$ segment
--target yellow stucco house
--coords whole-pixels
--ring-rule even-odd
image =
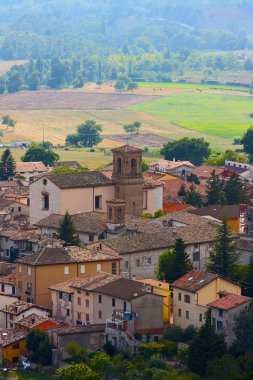
[[[193,270],[177,280],[172,284],[173,290],[173,321],[175,325],[178,325],[184,329],[191,325],[193,325],[196,329],[200,327],[204,321],[206,312],[210,303],[220,298],[222,292],[226,291],[237,295],[241,295],[241,286],[237,283],[212,273],[197,271],[199,270]]]
[[[164,301],[163,302],[163,308],[164,324],[169,323],[171,323],[171,308],[170,304],[171,300],[169,285],[168,283],[148,278],[145,278],[141,279],[136,279],[136,281],[144,283],[146,285],[150,285],[150,289],[152,293],[158,295],[163,296]]]
[[[13,329],[0,329],[0,359],[4,366],[18,366],[19,361],[21,355],[26,355],[27,352],[25,340],[25,333],[19,330]]]

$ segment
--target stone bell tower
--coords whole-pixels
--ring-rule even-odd
[[[127,145],[118,148],[112,149],[113,157],[113,174],[112,178],[115,183],[115,198],[121,199],[126,202],[125,209],[126,215],[141,216],[143,212],[143,184],[144,182],[142,172],[142,150],[127,144]]]

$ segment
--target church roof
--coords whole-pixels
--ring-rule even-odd
[[[126,145],[112,149],[112,152],[115,153],[133,153],[131,152],[136,153],[143,152],[143,150],[139,148],[135,147],[132,145],[126,144]]]

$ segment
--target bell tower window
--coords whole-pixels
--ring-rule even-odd
[[[131,161],[131,172],[132,174],[136,174],[137,172],[137,162],[135,158],[132,158]]]
[[[120,174],[122,173],[122,162],[121,158],[118,158],[117,161],[117,173]]]

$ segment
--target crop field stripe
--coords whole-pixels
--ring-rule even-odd
[[[179,93],[173,96],[160,99],[139,105],[131,106],[128,109],[135,111],[144,112],[166,121],[169,123],[173,123],[179,127],[193,130],[223,138],[231,138],[242,135],[246,129],[252,125],[253,121],[249,116],[253,109],[253,97],[243,97],[232,95],[201,93],[189,93]]]
[[[188,83],[167,83],[145,82],[141,82],[137,85],[141,88],[152,88],[157,89],[162,88],[187,89],[191,89],[195,90],[199,89],[208,90],[218,90],[248,92],[249,92],[249,88],[244,87],[221,84],[214,84],[212,85],[208,84]]]

